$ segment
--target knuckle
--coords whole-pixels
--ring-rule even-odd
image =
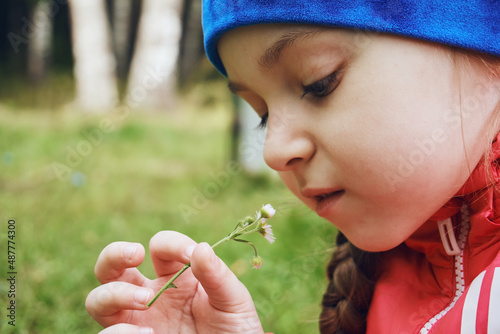
[[[123,288],[119,282],[115,282],[102,285],[94,289],[88,296],[86,302],[86,306],[88,311],[91,315],[94,318],[99,315],[104,313],[104,311],[108,310],[110,306],[116,303],[118,298],[123,295]]]

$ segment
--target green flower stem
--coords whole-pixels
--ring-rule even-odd
[[[257,251],[254,245],[247,241],[235,238],[243,235],[253,233],[259,231],[259,223],[262,217],[258,217],[258,218],[250,223],[250,222],[242,227],[241,225],[241,221],[231,233],[210,247],[214,249],[220,245],[230,240],[234,240],[239,242],[243,242],[251,245],[254,249],[256,255],[257,255]],[[191,266],[191,263],[189,262],[170,279],[155,296],[147,305],[149,307],[156,301],[163,292],[169,288],[177,288],[173,283],[179,276]]]
[[[187,263],[184,267],[175,274],[162,288],[155,296],[147,305],[149,307],[156,301],[165,290],[171,287],[177,288],[176,287],[173,283],[173,281],[179,277],[182,273],[188,269],[191,265],[190,263]]]
[[[176,288],[176,287],[173,283],[179,276],[191,266],[191,263],[189,262],[174,275],[159,291],[155,296],[147,305],[149,307],[156,301],[165,290],[172,287]],[[211,248],[214,249],[223,243],[227,241],[231,240],[231,234],[230,234],[213,245],[212,244]]]
[[[212,249],[214,249],[225,242],[229,241],[230,240],[231,240],[230,236],[226,236],[226,237],[218,241],[218,242],[211,246]]]
[[[246,240],[238,239],[232,239],[235,241],[244,243],[249,245],[253,248],[255,256],[259,255],[258,254],[256,247],[250,242]]]

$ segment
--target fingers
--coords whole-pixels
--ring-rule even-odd
[[[135,268],[142,263],[145,255],[144,247],[138,243],[116,242],[106,246],[99,256],[95,268],[95,274],[97,278],[102,284],[117,280],[126,281],[141,286],[146,278]]]
[[[210,246],[205,243],[200,243],[194,250],[191,259],[191,266],[193,274],[200,282],[208,296],[209,300],[213,307],[228,312],[240,312],[253,311],[254,306],[250,295],[248,291],[244,286],[230,270],[221,259],[217,257]]]
[[[126,282],[113,282],[98,287],[91,291],[88,296],[85,303],[87,310],[92,317],[103,326],[107,326],[126,321],[127,314],[126,310],[145,310],[149,307],[145,305],[153,298],[154,293],[152,289],[140,287]]]
[[[155,270],[158,277],[174,273],[181,269],[184,265],[190,261],[189,257],[192,249],[196,246],[197,243],[188,237],[180,233],[172,231],[162,231],[153,236],[150,242],[150,253]]]
[[[158,233],[151,239],[150,246],[150,251],[155,270],[158,276],[163,276],[177,272],[185,264],[191,261],[192,272],[200,282],[205,290],[213,306],[224,311],[233,311],[238,312],[249,305],[253,305],[250,295],[244,286],[229,269],[222,260],[217,257],[210,246],[205,243],[198,244],[188,237],[180,233],[172,231],[163,231]]]
[[[98,333],[101,334],[154,334],[154,332],[152,328],[145,327],[141,327],[128,324],[119,324],[112,326],[105,329]]]

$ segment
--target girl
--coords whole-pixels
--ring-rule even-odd
[[[370,1],[273,1],[267,4],[259,0],[232,1],[208,0],[204,2],[204,29],[207,54],[219,71],[228,77],[230,90],[251,104],[268,130],[263,154],[268,165],[278,171],[289,189],[315,212],[339,228],[338,246],[328,267],[329,286],[324,296],[320,325],[321,333],[500,333],[500,281],[500,195],[499,190],[500,132],[500,5],[499,1],[458,0],[451,2],[415,1],[392,2]],[[206,333],[263,333],[250,294],[204,242],[199,244],[176,232],[160,232],[151,240],[150,251],[159,279],[150,282],[136,268],[144,259],[144,248],[139,244],[115,243],[105,248],[97,262],[95,273],[102,284],[87,296],[87,310],[105,329],[102,333]],[[145,306],[159,286],[189,260],[193,271],[180,277],[182,289],[173,290],[149,309]]]

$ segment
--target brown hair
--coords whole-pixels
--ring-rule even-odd
[[[320,332],[323,334],[358,334],[365,333],[366,329],[366,318],[371,301],[375,284],[378,274],[378,259],[381,253],[374,253],[363,251],[356,247],[348,241],[342,233],[338,232],[336,244],[336,249],[327,268],[327,275],[329,282],[326,292],[323,296],[322,305],[323,309],[320,318]]]
[[[451,53],[453,57],[453,61],[457,67],[463,69],[466,75],[472,71],[476,71],[481,72],[484,76],[489,77],[490,84],[493,81],[493,86],[489,88],[500,92],[500,57],[480,53],[472,51],[455,48],[451,48]],[[486,134],[487,142],[484,143],[486,148],[483,160],[486,165],[490,165],[491,142],[497,135],[500,130],[500,99],[499,99],[493,109],[494,114],[491,123],[490,129],[487,130]],[[487,173],[490,173],[490,168],[487,168]],[[471,168],[469,167],[470,172],[472,172]],[[459,76],[459,84],[461,80]],[[462,118],[462,126],[464,121]],[[492,175],[488,175],[488,177],[492,177]],[[467,155],[466,150],[465,153]]]

